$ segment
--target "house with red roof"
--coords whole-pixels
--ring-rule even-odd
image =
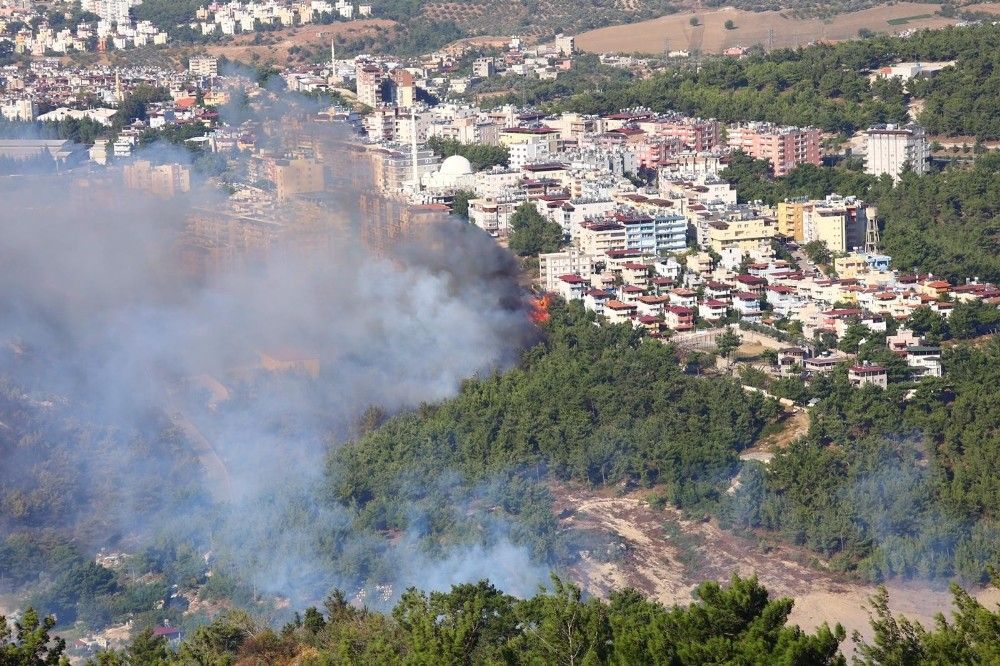
[[[694,328],[694,319],[695,311],[690,308],[675,306],[671,305],[664,308],[664,320],[667,327],[677,332],[689,331]]]

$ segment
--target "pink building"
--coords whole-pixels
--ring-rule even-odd
[[[653,135],[669,139],[675,139],[689,149],[697,152],[710,150],[718,146],[720,141],[720,127],[718,121],[710,119],[708,120],[677,115],[667,115],[639,121],[638,126]]]
[[[781,127],[768,123],[750,123],[731,127],[728,132],[728,144],[731,149],[740,150],[757,159],[765,159],[770,162],[775,176],[784,176],[797,167],[804,164],[821,165],[821,132],[815,128]]]
[[[657,169],[671,157],[682,150],[683,146],[678,139],[652,136],[647,136],[642,142],[636,143],[631,146],[639,166],[643,168]]]

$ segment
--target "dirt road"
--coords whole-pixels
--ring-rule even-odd
[[[176,410],[171,413],[171,420],[183,433],[195,452],[204,469],[211,493],[216,500],[225,501],[232,499],[232,483],[226,466],[211,444],[194,423],[181,412]]]
[[[810,630],[824,622],[844,624],[849,638],[843,649],[848,656],[854,649],[849,637],[854,629],[869,636],[868,617],[864,607],[874,588],[819,569],[809,565],[810,554],[792,548],[780,547],[766,550],[753,541],[734,536],[707,522],[684,521],[675,510],[658,511],[649,508],[640,492],[618,498],[609,492],[595,493],[585,489],[561,487],[555,490],[564,526],[604,530],[620,537],[622,558],[609,564],[589,557],[572,569],[573,578],[592,594],[604,596],[614,589],[633,587],[668,605],[689,603],[694,586],[704,580],[727,581],[734,572],[746,576],[755,574],[774,596],[789,596],[796,601],[790,621]],[[949,612],[951,596],[945,584],[913,583],[888,584],[892,609],[928,625],[937,611]],[[1000,603],[1000,591],[991,588],[976,591],[976,596],[985,603]]]

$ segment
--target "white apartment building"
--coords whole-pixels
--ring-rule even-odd
[[[200,77],[213,77],[218,76],[218,59],[213,57],[205,56],[190,57],[189,64],[189,71],[190,75]]]
[[[515,143],[508,146],[510,155],[509,160],[509,164],[512,169],[519,170],[528,164],[543,162],[550,156],[550,141],[548,137],[543,136]]]
[[[593,257],[580,251],[579,249],[571,247],[561,252],[539,254],[539,266],[540,272],[539,281],[545,291],[557,291],[560,276],[571,274],[578,275],[585,280],[589,281],[591,276],[593,264]]]
[[[872,127],[866,133],[866,173],[877,176],[888,174],[897,182],[906,165],[919,174],[927,172],[930,153],[929,146],[924,129],[920,125],[912,124],[900,125],[889,124]]]
[[[38,106],[30,99],[21,99],[2,103],[0,106],[0,116],[5,120],[11,121],[32,122],[37,116]]]

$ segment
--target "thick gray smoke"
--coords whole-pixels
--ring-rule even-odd
[[[123,189],[119,183],[71,176],[7,179],[0,185],[0,340],[6,347],[0,359],[8,399],[33,406],[32,426],[42,428],[34,445],[10,440],[0,467],[0,480],[14,481],[23,471],[45,469],[73,490],[57,519],[89,547],[140,547],[152,539],[175,534],[204,541],[246,572],[263,591],[315,600],[343,581],[344,574],[324,571],[320,549],[381,549],[351,532],[349,512],[319,503],[325,452],[356,432],[358,419],[372,406],[389,414],[454,395],[464,379],[508,367],[533,334],[516,280],[516,262],[476,228],[443,218],[404,235],[383,257],[370,252],[361,239],[365,223],[348,191],[333,194],[334,202],[317,224],[337,229],[320,243],[288,242],[250,260],[232,262],[206,275],[192,275],[184,263],[185,223],[193,208],[211,209],[221,202],[203,195],[167,200]],[[529,591],[544,578],[524,550],[511,545],[498,523],[487,545],[472,545],[436,558],[413,556],[401,570],[368,573],[395,586],[437,587],[486,576],[513,591]],[[77,454],[50,443],[69,434],[91,443]],[[295,224],[286,210],[275,215],[283,224]],[[0,529],[13,531],[18,523],[7,520]],[[406,535],[396,549],[409,549]],[[51,521],[40,511],[34,522]],[[23,488],[25,498],[38,488]]]

